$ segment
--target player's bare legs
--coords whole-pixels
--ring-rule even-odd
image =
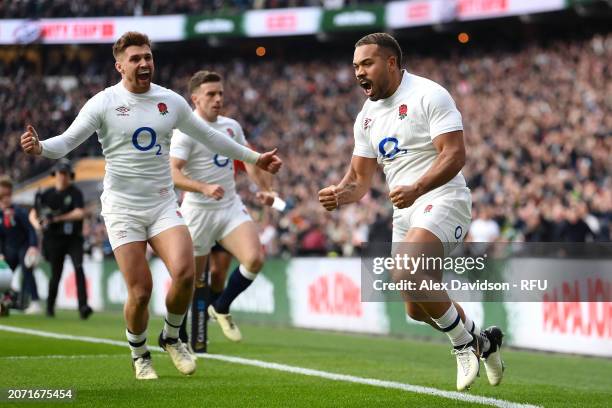
[[[499,384],[503,375],[503,364],[499,351],[503,335],[498,328],[492,327],[482,332],[478,326],[472,321],[459,304],[450,300],[447,293],[438,291],[435,295],[435,301],[421,301],[428,293],[419,293],[419,298],[411,302],[410,293],[406,293],[406,311],[413,319],[425,322],[434,328],[447,334],[453,345],[458,367],[457,378],[457,389],[462,390],[467,389],[475,379],[479,370],[478,358],[483,357],[489,381],[493,386]],[[427,257],[444,257],[444,252],[442,244],[438,238],[428,230],[420,228],[412,228],[406,235],[405,242],[410,243],[407,249],[417,256],[423,254]],[[428,271],[427,279],[441,280],[441,271]]]
[[[406,311],[409,316],[415,320],[425,322],[437,330],[441,328],[433,321],[432,316],[441,316],[450,306],[450,299],[446,296],[447,300],[441,303],[435,302],[416,302],[406,301]],[[442,244],[436,236],[428,230],[420,228],[411,228],[406,235],[405,242],[410,242],[412,247],[415,243],[424,244],[423,253],[430,251],[426,256],[444,256]],[[465,313],[458,303],[452,302],[457,310],[462,322],[466,321]]]
[[[206,268],[208,267],[210,275],[210,294],[209,303],[211,304],[215,302],[224,290],[227,274],[232,261],[233,256],[223,248],[220,251],[213,248],[209,255],[195,256],[195,280],[203,280]],[[187,323],[185,318],[179,332],[179,336],[183,342],[187,344],[190,340],[187,331]],[[193,357],[198,358],[192,350],[188,344],[188,346]]]
[[[209,257],[209,255],[205,255],[203,256],[196,256],[195,259],[195,274],[194,281],[197,280],[203,280],[204,278],[204,274],[207,266],[207,262]]]
[[[226,337],[233,341],[239,341],[242,337],[240,331],[233,321],[229,312],[230,305],[237,296],[249,287],[263,266],[264,258],[263,250],[260,242],[255,223],[250,220],[241,224],[233,230],[225,237],[219,241],[221,245],[237,258],[240,264],[232,273],[229,279],[227,286],[215,302],[209,307],[208,311],[210,316],[218,321]]]
[[[125,280],[128,292],[127,300],[124,306],[124,315],[127,328],[126,332],[132,355],[136,379],[156,379],[157,375],[152,367],[150,354],[147,348],[146,342],[148,319],[149,319],[148,306],[153,286],[151,273],[145,256],[146,250],[146,242],[131,242],[120,246],[114,250],[116,260]]]
[[[195,267],[191,237],[186,226],[175,226],[160,233],[149,240],[152,247],[165,264],[172,278],[171,285],[166,297],[166,305],[167,311],[164,328],[159,338],[160,346],[167,351],[177,369],[182,373],[188,375],[193,373],[196,367],[195,362],[185,346],[179,339],[179,329],[184,319],[192,297],[194,285]]]
[[[240,263],[249,271],[256,274],[262,269],[264,261],[264,253],[260,242],[256,224],[250,220],[241,224],[220,241],[221,245],[237,258]]]
[[[146,242],[132,242],[123,245],[115,249],[114,254],[119,267],[123,275],[127,287],[128,293],[127,300],[124,306],[124,315],[127,327],[132,333],[142,333],[147,327],[149,317],[148,310],[148,305],[152,291],[153,286],[151,273],[145,257],[146,247]]]
[[[429,324],[433,329],[440,330],[439,326],[435,323],[427,312],[423,309],[419,303],[407,301],[405,303],[406,313],[414,320],[423,322]],[[471,330],[472,325],[466,324],[466,317],[465,313],[463,309],[459,303],[453,301],[452,303],[454,304],[462,321],[466,327],[473,335],[475,332],[472,328]],[[468,317],[468,323],[470,321]]]
[[[167,309],[170,313],[183,314],[187,311],[192,295],[194,283],[195,269],[193,254],[193,247],[190,235],[186,226],[177,226],[164,231],[150,239],[150,243],[152,247],[165,264],[172,278],[172,282],[166,297],[166,305]]]
[[[210,254],[209,259],[210,257],[209,267],[211,278],[211,283],[212,301],[214,301],[222,292],[225,286],[230,265],[233,257],[232,254],[224,250],[213,250]]]
[[[420,291],[415,293],[405,292],[404,296],[408,304],[407,311],[414,311],[420,309],[429,318],[424,318],[430,325],[435,324],[439,330],[445,332],[453,345],[453,352],[457,358],[457,390],[463,390],[469,388],[476,378],[479,372],[479,359],[481,354],[479,336],[474,336],[466,329],[457,309],[445,291]],[[422,228],[413,228],[408,231],[404,240],[407,246],[399,250],[405,254],[417,257],[434,258],[444,258],[444,249],[441,241],[431,232]],[[412,277],[420,281],[422,279],[441,282],[442,270],[417,270]],[[404,275],[404,279],[409,277]]]

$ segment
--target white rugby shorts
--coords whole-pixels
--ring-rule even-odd
[[[195,204],[189,204],[183,203],[181,210],[190,232],[193,242],[195,256],[203,256],[209,254],[216,241],[223,239],[244,222],[252,221],[251,216],[239,197],[237,195],[231,205],[217,209],[211,209]]]
[[[423,228],[434,234],[443,243],[445,256],[449,255],[458,244],[462,242],[467,234],[471,220],[471,213],[472,203],[470,190],[466,188],[452,188],[430,195],[426,195],[420,198],[410,207],[405,209],[395,210],[393,217],[393,242],[402,242],[410,228]]]
[[[178,206],[174,198],[157,203],[149,209],[145,210],[137,210],[128,208],[114,204],[112,198],[103,196],[101,200],[102,204],[102,214],[106,226],[107,232],[112,249],[114,250],[120,246],[131,242],[146,241],[164,231],[173,227],[186,224],[178,208]]]

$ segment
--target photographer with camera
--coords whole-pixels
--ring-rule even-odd
[[[83,247],[84,241],[82,232],[83,228],[83,220],[85,215],[83,194],[72,182],[75,176],[71,163],[66,159],[60,159],[54,167],[51,174],[55,177],[55,187],[52,187],[37,195],[34,210],[34,217],[38,222],[42,230],[43,238],[42,246],[43,254],[51,265],[51,271],[52,275],[49,284],[46,315],[54,318],[55,301],[66,255],[70,255],[75,270],[79,312],[81,319],[87,319],[93,311],[88,305],[85,278],[82,265],[84,251]]]
[[[11,271],[15,271],[20,264],[23,276],[22,295],[22,300],[28,291],[32,296],[32,302],[26,313],[36,313],[40,311],[38,294],[32,271],[32,267],[38,255],[36,234],[28,219],[28,215],[26,210],[12,203],[13,184],[9,176],[0,176],[0,260],[5,261]],[[16,300],[10,290],[3,284],[0,288],[0,315],[8,313],[9,307],[14,306]],[[4,289],[9,291],[4,293]]]

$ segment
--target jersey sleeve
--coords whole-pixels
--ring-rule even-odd
[[[64,156],[84,142],[88,138],[93,135],[95,131],[101,127],[101,120],[104,107],[104,93],[100,92],[92,98],[84,105],[75,119],[66,131],[60,135],[51,138],[40,142],[42,147],[42,156],[52,159],[58,159]]]
[[[236,141],[238,143],[244,146],[250,147],[246,140],[246,137],[243,130],[242,126],[236,121],[234,121],[237,130]]]
[[[211,151],[219,153],[230,158],[241,160],[255,164],[261,154],[237,143],[220,132],[214,129],[194,113],[184,99],[178,95],[176,95],[182,102],[177,103],[179,110],[176,127],[190,137],[207,146]]]
[[[454,101],[449,93],[445,89],[440,87],[433,90],[427,93],[424,99],[424,105],[429,125],[430,135],[432,140],[442,134],[454,131],[463,130],[462,117],[456,106]]]
[[[354,146],[353,155],[362,157],[371,158],[376,158],[377,156],[376,152],[373,149],[365,133],[363,123],[363,110],[358,115],[355,121],[354,126],[354,138],[355,142]]]
[[[239,143],[250,148],[253,148],[247,141],[243,129],[237,121],[235,122],[237,129],[237,135],[235,140]],[[234,175],[235,175],[241,172],[246,172],[246,167],[243,161],[238,160],[234,160]]]
[[[171,139],[170,150],[170,156],[176,158],[187,161],[192,150],[192,144],[193,140],[177,129],[174,129],[173,135]]]

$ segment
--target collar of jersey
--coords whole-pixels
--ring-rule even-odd
[[[152,94],[153,90],[155,84],[151,83],[150,89],[147,92],[143,93],[134,93],[125,88],[122,81],[121,81],[117,84],[119,91],[130,97],[137,98],[146,98],[150,96]]]
[[[406,70],[402,70],[402,79],[400,84],[394,93],[390,97],[377,101],[381,106],[386,107],[393,107],[397,103],[400,96],[402,90],[408,86],[409,79],[409,75]]]

